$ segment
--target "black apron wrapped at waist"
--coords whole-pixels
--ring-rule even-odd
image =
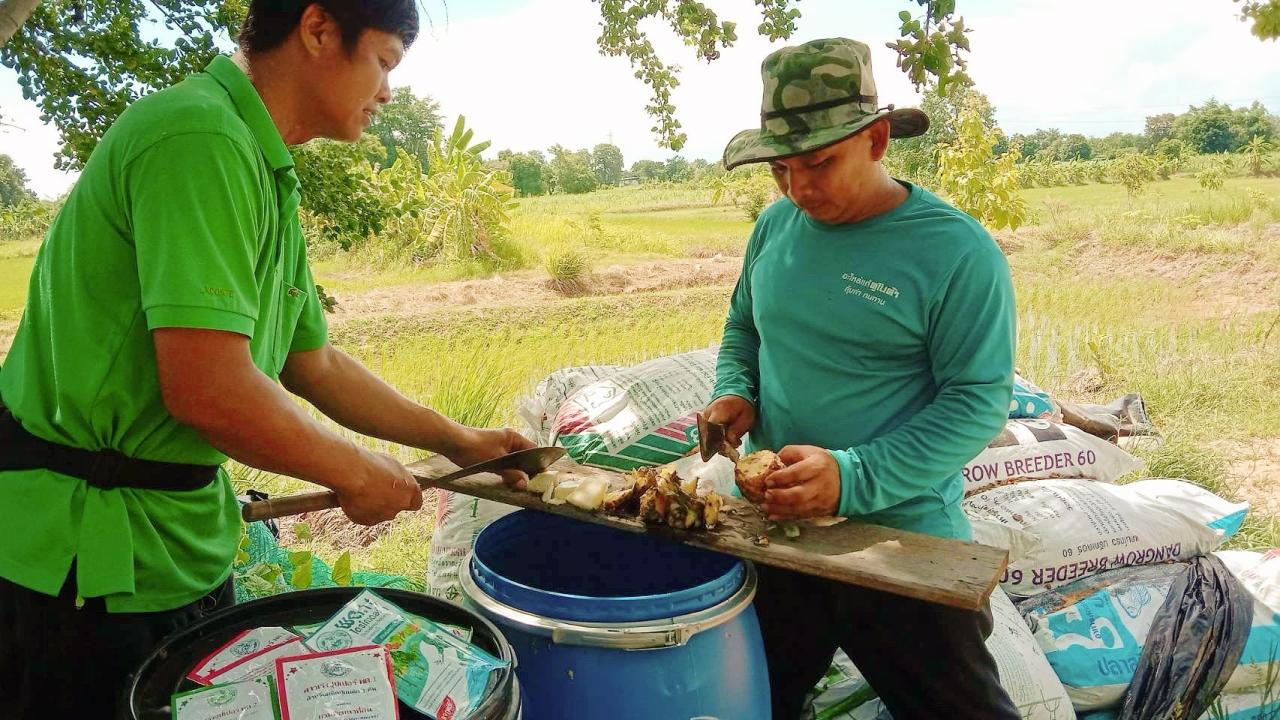
[[[171,491],[189,491],[204,488],[216,479],[219,466],[182,464],[130,458],[114,450],[85,450],[47,441],[28,432],[4,405],[0,403],[0,471],[45,469],[86,481],[90,486],[105,490],[120,488]]]

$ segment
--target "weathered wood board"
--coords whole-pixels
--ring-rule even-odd
[[[717,529],[685,531],[644,523],[638,519],[585,511],[569,504],[551,505],[543,502],[540,495],[506,486],[498,475],[484,474],[440,484],[432,482],[458,468],[440,455],[408,466],[412,473],[427,484],[489,500],[569,517],[632,532],[645,533],[773,566],[964,609],[981,609],[1007,566],[1008,552],[993,547],[849,521],[823,527],[800,522],[800,537],[788,539],[780,526],[768,531],[770,524],[753,506],[740,498],[726,497]],[[615,490],[624,485],[623,474],[578,465],[565,458],[552,467],[564,477],[604,477]],[[769,539],[766,545],[757,541],[762,535]]]

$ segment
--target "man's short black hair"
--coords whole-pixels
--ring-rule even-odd
[[[398,35],[407,49],[415,39],[419,30],[417,0],[252,0],[239,37],[240,46],[248,53],[262,53],[279,47],[298,25],[306,8],[313,4],[319,5],[335,19],[341,29],[344,46],[349,49],[354,48],[361,33],[368,28]]]

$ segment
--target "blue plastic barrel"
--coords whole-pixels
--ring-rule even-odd
[[[757,617],[751,604],[756,588],[754,567],[735,558],[644,535],[625,532],[527,509],[497,519],[480,533],[461,579],[465,595],[502,630],[515,652],[525,720],[770,720],[767,671]]]

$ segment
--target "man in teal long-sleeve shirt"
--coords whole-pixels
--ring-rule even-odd
[[[753,230],[724,331],[708,420],[729,424],[734,442],[749,430],[749,449],[773,449],[787,466],[770,476],[763,509],[774,520],[834,515],[945,537],[969,540],[960,471],[1003,427],[1011,396],[1015,334],[1014,299],[1007,261],[988,233],[970,217],[923,189],[891,178],[880,165],[891,137],[919,135],[929,123],[919,110],[878,110],[867,45],[834,38],[779,50],[763,62],[765,89],[761,127],[738,134],[725,151],[725,166],[767,161],[784,198],[762,213]],[[756,605],[764,636],[776,720],[798,718],[806,692],[821,678],[837,646],[846,651],[896,718],[1017,718],[984,642],[991,630],[991,612],[967,612],[763,567]]]

